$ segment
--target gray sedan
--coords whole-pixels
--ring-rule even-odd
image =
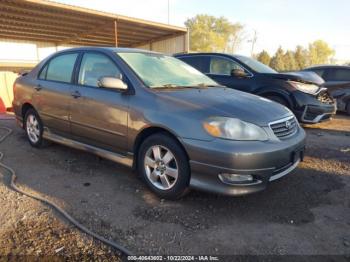
[[[149,188],[162,198],[176,199],[184,195],[190,187],[208,191],[230,195],[241,195],[264,190],[269,183],[291,172],[303,158],[305,134],[292,113],[285,107],[264,98],[223,87],[190,66],[175,58],[161,54],[142,50],[115,48],[76,48],[59,52],[47,58],[29,73],[18,78],[14,86],[14,100],[13,105],[18,123],[25,129],[30,144],[35,147],[42,147],[48,140],[90,152],[136,169]]]

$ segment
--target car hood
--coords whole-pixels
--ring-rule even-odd
[[[205,117],[220,116],[238,118],[244,121],[262,126],[267,126],[270,122],[278,120],[288,116],[293,115],[290,110],[283,106],[267,99],[240,91],[222,87],[215,87],[217,88],[199,89],[190,88],[178,90],[164,91],[164,90],[157,92],[159,96],[162,96],[162,100],[167,104],[164,106],[170,106],[169,102],[175,103],[176,107],[180,107],[186,111],[185,109],[191,109],[192,113],[195,110],[198,117]]]
[[[324,84],[324,80],[314,72],[290,72],[286,73],[267,74],[263,74],[263,75],[271,77],[275,79],[280,79],[294,81],[306,83],[315,84],[320,86]]]

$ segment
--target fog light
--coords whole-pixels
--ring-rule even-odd
[[[245,175],[235,174],[221,173],[223,174],[219,174],[219,178],[223,183],[232,184],[240,184],[253,181],[254,179],[252,175]]]

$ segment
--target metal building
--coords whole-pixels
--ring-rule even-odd
[[[12,72],[19,72],[25,69],[30,69],[41,60],[50,54],[62,49],[75,46],[110,46],[142,48],[169,54],[188,51],[188,32],[185,28],[128,17],[59,3],[41,0],[0,0],[0,98],[6,107],[10,106],[12,98],[12,83],[15,76]]]

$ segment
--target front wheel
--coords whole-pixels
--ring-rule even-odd
[[[138,156],[138,171],[142,178],[152,191],[156,193],[159,197],[169,199],[177,199],[183,196],[188,190],[190,175],[189,163],[185,152],[175,139],[165,134],[156,134],[147,138],[141,145]]]

